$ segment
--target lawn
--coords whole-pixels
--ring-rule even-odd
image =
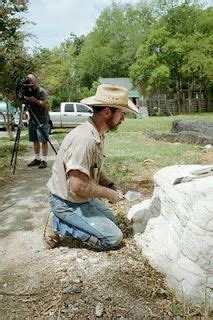
[[[206,164],[210,161],[210,157],[207,157],[207,153],[211,152],[196,145],[176,143],[172,143],[164,141],[157,141],[148,137],[145,132],[149,129],[153,129],[159,131],[171,131],[172,123],[175,119],[186,119],[207,120],[213,120],[213,114],[202,114],[200,115],[169,117],[156,117],[141,119],[127,119],[120,127],[118,131],[107,134],[105,145],[105,153],[106,157],[105,164],[108,170],[115,180],[122,184],[137,183],[146,180],[152,179],[153,173],[163,167],[178,164]]]
[[[195,145],[176,143],[172,143],[164,141],[155,141],[147,136],[146,131],[151,129],[163,132],[171,130],[172,122],[176,119],[191,119],[198,120],[213,121],[213,113],[203,113],[201,114],[196,114],[176,116],[166,117],[152,117],[141,119],[126,119],[116,132],[111,132],[106,135],[105,144],[105,166],[106,170],[113,179],[119,183],[126,185],[131,183],[137,186],[139,182],[152,179],[153,173],[163,167],[176,164],[208,164],[212,157],[207,157],[207,152],[210,153],[212,152]],[[9,138],[0,138],[0,186],[12,175],[9,167],[12,149],[14,142],[9,141]],[[60,143],[65,135],[71,129],[54,129],[53,135]],[[19,158],[27,147],[27,137],[23,137],[20,142]]]
[[[0,140],[0,187],[9,182],[12,180],[12,171],[10,167],[10,164],[14,146],[15,138],[11,141],[8,137],[1,137]],[[17,162],[18,164],[18,162],[23,155],[26,149],[28,144],[28,140],[27,136],[21,137],[20,144],[20,145],[18,153]]]

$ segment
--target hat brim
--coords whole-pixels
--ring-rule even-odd
[[[92,96],[85,98],[80,101],[80,102],[90,106],[98,106],[102,107],[103,106],[107,106],[121,109],[125,111],[126,112],[136,113],[139,112],[139,111],[135,104],[129,99],[128,100],[128,105],[116,105],[114,104],[112,105],[100,102],[101,101],[96,100],[95,96]]]

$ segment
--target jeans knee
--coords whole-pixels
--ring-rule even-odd
[[[115,233],[109,237],[105,238],[103,242],[102,243],[103,246],[109,248],[113,247],[117,247],[121,242],[123,239],[123,234],[120,229],[117,229]]]
[[[123,234],[121,230],[119,228],[119,231],[117,233],[116,240],[115,238],[114,246],[117,246],[122,242],[123,238]]]

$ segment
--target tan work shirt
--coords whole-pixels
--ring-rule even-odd
[[[91,118],[89,120],[69,132],[64,138],[52,169],[52,175],[48,182],[47,187],[51,193],[71,202],[78,203],[88,202],[91,198],[80,197],[73,193],[70,185],[69,184],[69,179],[67,173],[71,170],[79,170],[88,176],[90,181],[99,182],[101,168],[103,161],[103,147],[104,137],[99,134]]]

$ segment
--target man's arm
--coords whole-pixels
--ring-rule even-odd
[[[102,186],[106,186],[104,187],[110,188],[114,190],[119,190],[119,189],[114,182],[110,180],[107,176],[104,171],[101,171],[100,173],[99,184]]]
[[[43,108],[48,108],[48,105],[47,100],[40,100],[32,96],[30,97],[25,96],[24,99],[37,105]]]
[[[78,170],[70,170],[68,174],[69,178],[70,185],[71,191],[77,195],[77,196],[93,198],[92,197],[102,198],[106,198],[112,203],[116,203],[120,200],[123,199],[123,195],[120,191],[116,191],[112,189],[96,184],[93,182],[89,181],[89,179],[87,175],[83,173]]]

